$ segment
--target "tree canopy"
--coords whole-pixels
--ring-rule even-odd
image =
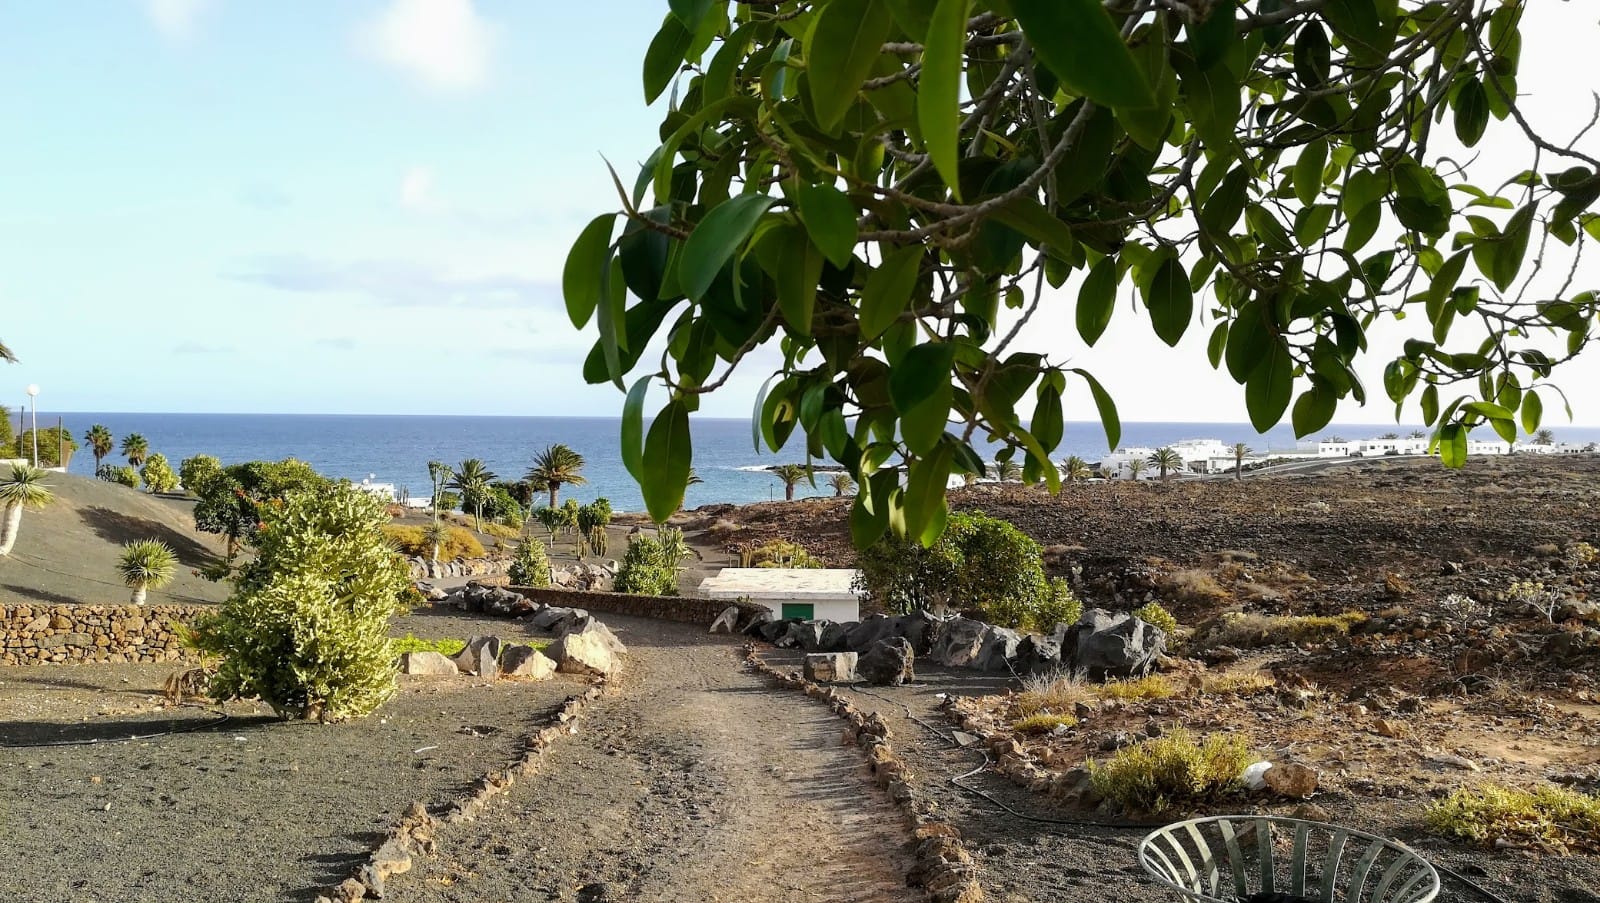
[[[622,456],[658,520],[678,509],[693,454],[688,415],[758,347],[774,346],[783,358],[755,403],[754,440],[776,452],[801,433],[807,456],[837,460],[860,482],[851,528],[861,547],[891,530],[930,543],[945,527],[947,477],[986,469],[974,447],[991,438],[1023,464],[1025,478],[1055,487],[1067,392],[1088,393],[1114,447],[1121,427],[1111,392],[1065,358],[1010,349],[1041,304],[1071,305],[1080,340],[1094,345],[1125,296],[1164,345],[1205,328],[1210,362],[1240,384],[1252,423],[1262,431],[1288,417],[1300,436],[1323,429],[1343,402],[1417,399],[1445,465],[1462,463],[1469,429],[1486,423],[1506,438],[1539,429],[1554,368],[1587,346],[1600,304],[1576,269],[1582,250],[1599,236],[1600,163],[1570,138],[1540,133],[1518,104],[1521,0],[673,0],[642,65],[645,101],[670,93],[657,147],[628,185],[613,169],[622,211],[597,216],[575,241],[563,275],[570,320],[599,333],[583,374],[623,390]],[[1374,327],[1407,337],[1372,391],[1357,373]],[[644,429],[650,385],[668,396]],[[1475,159],[1491,129],[1497,154]]]

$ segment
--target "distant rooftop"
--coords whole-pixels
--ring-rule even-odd
[[[851,587],[857,571],[853,569],[747,568],[724,568],[716,575],[705,579],[699,586],[700,596],[711,599],[736,599],[746,596],[770,600],[821,601],[857,601],[857,596]]]

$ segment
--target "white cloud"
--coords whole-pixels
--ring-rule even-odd
[[[431,169],[423,166],[413,166],[403,174],[400,189],[400,202],[402,207],[413,210],[426,208],[433,203],[433,175]]]
[[[409,72],[431,87],[448,90],[460,90],[478,87],[486,81],[496,37],[496,28],[480,16],[470,0],[393,0],[378,17],[361,28],[357,36],[358,46],[368,55]]]
[[[210,0],[145,0],[144,4],[147,15],[163,36],[170,40],[181,41],[191,38],[195,33],[199,16],[210,4]]]

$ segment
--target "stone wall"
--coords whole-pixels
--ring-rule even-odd
[[[519,586],[512,585],[509,589],[531,600],[550,606],[579,608],[594,612],[604,612],[706,625],[710,625],[723,610],[733,604],[752,612],[768,610],[763,607],[746,603],[731,603],[725,600],[711,600],[688,597],[637,595],[622,593]]]
[[[186,657],[173,624],[186,624],[199,614],[213,609],[205,606],[122,606],[14,605],[0,605],[0,664],[71,664],[89,662],[154,662],[178,660]]]

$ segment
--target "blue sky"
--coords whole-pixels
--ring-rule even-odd
[[[0,6],[0,121],[0,335],[24,362],[0,371],[0,403],[17,405],[28,382],[41,384],[40,410],[545,414],[614,414],[621,408],[614,388],[583,386],[578,366],[594,336],[574,334],[563,313],[557,284],[567,249],[583,222],[617,205],[602,153],[628,177],[654,146],[660,111],[644,108],[638,63],[666,8],[665,0],[609,0],[588,4],[436,0],[264,3],[235,0],[107,0],[101,3],[9,3]],[[1072,332],[1070,303],[1038,316],[1022,343],[1095,370],[1119,398],[1125,420],[1244,420],[1242,391],[1205,364],[1201,326],[1174,352],[1156,342],[1143,321],[1121,310],[1099,346],[1086,350]],[[1560,63],[1600,35],[1584,3],[1539,4],[1529,18],[1523,89],[1561,124],[1587,119],[1591,78],[1577,84]],[[1591,360],[1565,378],[1580,423],[1600,424],[1600,361]],[[709,414],[745,416],[763,373],[760,359],[705,406]],[[1391,415],[1381,403],[1340,410],[1339,422],[1370,422]],[[1069,418],[1093,417],[1088,398],[1069,398]],[[1381,352],[1366,381],[1380,399]]]

